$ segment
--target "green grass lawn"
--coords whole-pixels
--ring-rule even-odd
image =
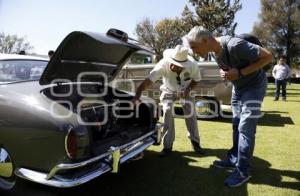
[[[256,146],[252,163],[252,177],[248,184],[233,189],[224,186],[223,182],[229,173],[223,170],[211,167],[211,163],[216,159],[225,157],[227,149],[231,147],[231,120],[199,120],[198,123],[201,134],[201,144],[207,151],[208,155],[203,157],[199,157],[191,151],[190,143],[186,136],[187,134],[185,124],[183,119],[176,119],[176,139],[173,147],[175,151],[170,157],[164,158],[158,157],[162,147],[151,147],[145,154],[144,159],[132,162],[122,166],[119,174],[115,175],[109,174],[101,177],[91,182],[76,190],[79,195],[81,192],[90,195],[133,195],[166,196],[185,195],[189,196],[204,195],[285,195],[300,195],[300,85],[293,84],[288,86],[287,102],[279,101],[274,103],[273,98],[274,85],[269,85],[268,92],[263,105],[264,117],[260,119],[256,137]]]

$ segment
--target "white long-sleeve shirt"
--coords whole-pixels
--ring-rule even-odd
[[[281,80],[286,79],[289,77],[290,77],[291,73],[290,69],[288,65],[284,64],[282,65],[278,64],[276,65],[275,65],[272,71],[272,73],[273,77],[277,80]]]

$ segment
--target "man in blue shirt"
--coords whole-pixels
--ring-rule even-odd
[[[233,146],[228,152],[227,160],[218,160],[214,161],[213,165],[219,168],[230,168],[234,170],[230,176],[223,182],[230,187],[237,187],[248,181],[251,177],[249,173],[250,161],[254,150],[257,119],[259,118],[261,105],[264,97],[267,84],[266,73],[261,69],[266,65],[272,61],[272,54],[266,49],[242,39],[228,36],[214,37],[210,31],[200,26],[195,26],[184,38],[187,42],[194,53],[198,54],[202,57],[206,57],[209,52],[214,52],[217,62],[221,69],[220,73],[223,78],[232,81],[233,85],[231,102],[233,114]]]

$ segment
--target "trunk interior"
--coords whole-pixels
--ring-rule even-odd
[[[90,152],[92,156],[100,154],[108,150],[112,146],[119,146],[127,143],[139,137],[152,130],[155,126],[157,119],[154,115],[156,109],[154,104],[146,103],[141,103],[137,109],[133,109],[129,107],[131,102],[132,96],[124,92],[112,89],[111,87],[106,87],[107,91],[104,93],[104,87],[98,84],[80,84],[80,91],[78,85],[79,84],[59,85],[45,89],[42,93],[50,99],[58,102],[81,117],[81,124],[86,126],[90,135],[91,147]],[[68,96],[60,96],[60,95],[69,93],[70,92]]]

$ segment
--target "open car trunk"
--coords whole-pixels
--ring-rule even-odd
[[[56,101],[79,116],[79,124],[84,125],[88,130],[92,147],[90,152],[94,155],[105,151],[112,146],[118,146],[127,143],[153,129],[155,125],[153,116],[155,110],[153,104],[141,104],[137,111],[129,108],[130,103],[132,96],[120,91],[116,94],[111,87],[104,86],[113,80],[132,54],[138,51],[146,50],[137,45],[115,37],[110,34],[99,34],[97,33],[76,31],[71,33],[64,39],[55,52],[44,71],[39,81],[40,85],[56,84],[58,85],[43,90],[43,94],[52,100]],[[84,96],[78,89],[79,84],[81,91],[85,93]],[[67,94],[67,96],[59,96],[62,94]]]
[[[115,90],[111,87],[107,87],[107,92],[103,93],[104,87],[98,84],[93,84],[80,84],[80,92],[78,89],[78,84],[67,84],[50,87],[45,89],[42,93],[50,99],[57,102],[78,115],[79,122],[87,128],[90,136],[92,156],[100,154],[106,151],[113,146],[120,146],[129,142],[141,136],[154,129],[157,119],[155,115],[156,107],[154,103],[142,103],[136,108],[133,109],[129,107],[133,96],[121,91]],[[65,94],[68,92],[73,92],[68,96],[58,96],[61,94]],[[87,94],[94,95],[92,96],[83,96],[82,93]]]

